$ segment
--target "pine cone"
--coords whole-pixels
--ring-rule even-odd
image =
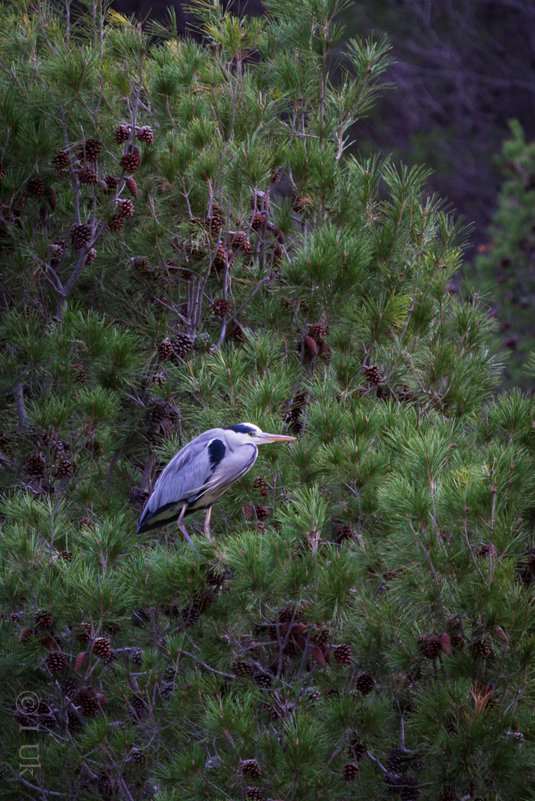
[[[240,764],[241,770],[244,776],[249,776],[254,779],[258,779],[262,776],[262,771],[259,763],[256,758],[241,760]]]
[[[477,548],[476,554],[481,557],[486,556],[490,558],[495,558],[498,552],[496,546],[492,543],[484,543]]]
[[[358,778],[360,771],[358,764],[355,762],[345,764],[342,770],[342,775],[345,781],[349,782],[353,782]]]
[[[132,218],[134,214],[134,209],[135,209],[133,201],[129,198],[121,198],[116,201],[116,213],[124,218]]]
[[[180,358],[184,358],[194,347],[195,341],[193,337],[185,333],[180,332],[175,335],[173,342],[173,353]]]
[[[99,704],[96,692],[92,687],[86,687],[81,687],[78,693],[78,700],[82,714],[87,717],[91,717],[95,715],[99,709]]]
[[[129,759],[138,764],[142,764],[145,760],[145,756],[142,750],[138,748],[132,748],[129,755]]]
[[[269,673],[261,672],[253,676],[255,683],[262,689],[269,689],[272,685],[272,677]]]
[[[41,477],[44,475],[44,471],[46,462],[42,454],[38,452],[29,457],[27,464],[27,470],[28,474],[34,477]]]
[[[36,612],[34,618],[34,622],[36,627],[40,629],[52,629],[54,622],[54,618],[51,612],[45,609],[41,609]]]
[[[74,467],[71,461],[67,459],[63,459],[59,461],[56,467],[56,476],[61,479],[72,476],[74,472]]]
[[[132,259],[132,267],[138,272],[142,274],[147,275],[152,272],[149,260],[145,257],[136,257]]]
[[[372,676],[366,673],[361,673],[357,678],[355,684],[356,689],[363,695],[367,695],[373,690],[375,685],[375,681]]]
[[[221,298],[217,298],[214,302],[212,306],[213,313],[217,316],[221,318],[225,317],[228,313],[230,309],[230,304],[227,299]]]
[[[248,256],[252,251],[252,247],[250,242],[245,232],[241,231],[236,231],[230,238],[230,246],[232,250],[239,250],[243,251]]]
[[[70,158],[68,150],[61,150],[56,152],[52,159],[52,164],[58,172],[68,169],[70,165]]]
[[[139,695],[135,695],[130,699],[130,703],[134,712],[134,715],[138,718],[144,717],[147,712],[147,705],[144,699]]]
[[[130,651],[129,656],[129,661],[136,666],[140,666],[142,663],[142,650],[139,646]]]
[[[351,526],[347,524],[342,523],[338,523],[336,527],[335,539],[336,543],[340,543],[347,540],[351,540],[354,536],[354,532]]]
[[[92,635],[93,630],[91,622],[82,622],[78,628],[77,633],[77,637],[80,643],[85,644],[89,643]]]
[[[73,367],[73,377],[77,383],[84,384],[86,379],[86,372],[82,364],[74,364]]]
[[[264,790],[260,787],[255,786],[251,786],[246,788],[245,793],[247,798],[251,799],[254,801],[262,801],[264,798]]]
[[[109,227],[111,231],[116,232],[122,230],[124,226],[125,218],[122,214],[116,213],[110,217],[109,222]]]
[[[28,194],[35,197],[41,197],[44,193],[45,189],[45,185],[43,180],[39,178],[32,178],[28,181],[27,188]]]
[[[120,164],[125,173],[130,174],[136,171],[141,165],[141,154],[139,150],[136,146],[130,145],[127,152],[124,154],[120,160]]]
[[[80,184],[86,185],[97,184],[99,180],[98,175],[94,168],[88,165],[86,165],[78,171],[78,177]]]
[[[50,671],[52,673],[60,672],[66,667],[67,663],[67,659],[64,653],[57,651],[51,651],[48,655],[45,661],[47,667]]]
[[[251,226],[253,230],[257,231],[265,228],[267,223],[267,213],[259,211],[255,211],[252,218],[251,222]]]
[[[429,634],[418,637],[418,644],[420,651],[425,658],[432,660],[437,658],[442,651],[440,636],[435,634]]]
[[[334,657],[335,661],[345,666],[349,665],[353,662],[351,649],[350,644],[343,644],[335,645],[333,649]]]
[[[475,654],[485,660],[490,658],[493,656],[493,652],[491,644],[489,638],[484,636],[473,643],[473,650]]]
[[[131,195],[137,200],[139,192],[137,183],[134,178],[130,176],[125,178],[125,184]]]
[[[272,266],[276,269],[280,264],[284,255],[284,251],[283,247],[279,244],[275,244],[273,248],[272,255]]]
[[[258,476],[253,483],[253,488],[259,491],[259,494],[263,497],[267,497],[269,494],[269,486],[266,480],[262,476]]]
[[[217,246],[216,252],[213,259],[212,265],[217,272],[223,271],[229,263],[229,256],[228,252],[222,243],[220,242]]]
[[[269,508],[265,506],[261,505],[256,505],[255,508],[255,512],[257,519],[261,521],[267,519],[269,515]]]
[[[114,139],[116,143],[120,145],[127,141],[131,135],[131,126],[124,124],[120,124],[115,128],[114,135]]]
[[[382,383],[384,379],[379,370],[376,366],[364,366],[363,371],[365,375],[368,382],[375,385]]]
[[[319,322],[308,325],[308,335],[310,336],[319,344],[324,336],[327,334],[327,329],[324,322],[321,319]]]
[[[154,133],[151,127],[147,126],[143,126],[136,131],[136,136],[138,140],[143,142],[148,145],[152,145],[154,141]]]
[[[303,353],[303,360],[305,364],[309,363],[311,361],[317,356],[318,352],[318,347],[316,342],[311,336],[306,336],[303,341],[299,343],[298,349],[299,353]]]
[[[93,654],[101,659],[107,659],[110,655],[112,650],[110,642],[107,637],[98,637],[94,639],[93,648]]]
[[[90,225],[84,224],[76,224],[72,226],[70,234],[73,247],[78,250],[82,249],[88,245],[92,237],[92,230]]]
[[[322,341],[319,346],[319,358],[328,363],[331,361],[332,355],[332,350],[328,343]]]
[[[86,140],[85,145],[82,146],[82,158],[88,161],[93,162],[97,160],[100,154],[101,149],[102,145],[100,141],[96,139],[93,138]]]
[[[107,174],[104,179],[105,186],[108,193],[112,194],[117,190],[118,184],[118,179],[114,176],[110,174]]]
[[[235,674],[240,677],[248,677],[252,676],[253,672],[252,666],[249,662],[241,660],[237,660],[232,663],[232,669]]]
[[[222,229],[224,221],[222,217],[218,214],[214,214],[205,219],[205,224],[208,228],[212,236],[216,237]]]

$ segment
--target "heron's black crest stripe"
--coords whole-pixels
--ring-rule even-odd
[[[223,458],[226,450],[225,446],[222,440],[214,439],[209,444],[208,448],[210,463],[212,470],[216,467]]]
[[[253,432],[256,430],[251,427],[247,425],[243,424],[237,424],[226,428],[225,430],[232,430],[238,433],[248,433]]]

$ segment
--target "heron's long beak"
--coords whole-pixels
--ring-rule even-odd
[[[258,444],[262,444],[272,442],[293,441],[297,438],[292,436],[287,435],[275,434],[266,433],[262,433],[256,436],[262,441]]]

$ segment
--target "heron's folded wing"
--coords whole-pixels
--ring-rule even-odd
[[[198,496],[206,482],[211,477],[213,468],[210,458],[210,443],[217,438],[213,434],[219,430],[215,429],[204,433],[188,444],[178,452],[163,470],[156,483],[153,491],[144,508],[139,520],[138,531],[144,528],[144,524],[151,520],[155,525],[157,516],[165,512],[161,524],[177,516],[183,503],[188,502],[190,498]],[[173,514],[174,509],[178,509],[177,515]]]

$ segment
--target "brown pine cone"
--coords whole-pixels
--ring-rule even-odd
[[[230,247],[234,250],[242,250],[245,254],[250,254],[252,250],[251,244],[245,232],[241,231],[238,231],[231,235],[230,236]]]
[[[375,385],[382,383],[384,379],[379,370],[377,366],[374,365],[370,366],[363,366],[363,371],[365,375],[368,382]]]
[[[82,249],[88,245],[92,237],[92,230],[90,225],[86,224],[76,224],[72,226],[70,234],[73,247],[78,250]]]
[[[136,199],[138,198],[139,191],[137,183],[135,179],[131,176],[125,178],[125,184],[131,195]]]
[[[44,193],[45,189],[45,185],[43,180],[39,178],[34,177],[29,180],[27,184],[27,190],[29,195],[36,197],[41,197]]]
[[[90,248],[87,254],[84,264],[88,266],[93,263],[97,255],[97,252],[95,248]]]
[[[126,153],[121,157],[120,164],[125,173],[130,174],[136,171],[141,165],[141,154],[138,148],[134,145],[130,145]]]
[[[42,454],[38,452],[29,457],[27,464],[27,470],[28,474],[34,477],[41,477],[44,475],[44,471],[46,462]]]
[[[222,243],[220,241],[217,246],[216,252],[214,256],[212,264],[214,268],[217,272],[223,271],[229,263],[229,256],[228,252]]]
[[[114,176],[110,174],[107,174],[104,179],[105,186],[107,192],[111,194],[115,192],[118,186],[118,179]]]
[[[93,717],[97,712],[100,706],[97,695],[94,688],[85,686],[87,687],[81,687],[78,692],[78,700],[82,714],[87,717]]]
[[[99,180],[98,175],[94,168],[88,165],[86,165],[78,171],[78,179],[80,184],[87,185],[97,184]]]
[[[125,142],[130,138],[131,132],[131,126],[124,124],[120,124],[115,128],[114,135],[114,139],[117,144],[121,144]]]
[[[116,213],[124,218],[132,218],[134,214],[134,205],[133,201],[129,198],[121,198],[116,201]]]
[[[335,645],[333,649],[334,657],[335,661],[345,666],[352,664],[353,660],[352,655],[351,648],[349,644],[343,643],[344,644]]]
[[[253,675],[253,669],[252,665],[248,662],[243,660],[237,660],[232,663],[232,669],[236,676],[243,677],[249,677]]]
[[[52,159],[52,164],[58,172],[63,171],[69,168],[70,164],[70,158],[68,150],[61,150],[56,152]]]
[[[345,781],[349,782],[353,782],[358,778],[360,771],[358,764],[355,762],[345,764],[342,770],[342,775]]]
[[[121,213],[116,213],[110,217],[108,225],[111,231],[116,232],[122,230],[124,226],[125,218]]]
[[[93,648],[93,654],[101,659],[108,659],[112,651],[110,642],[107,637],[98,637],[94,639]]]
[[[240,767],[243,775],[249,776],[254,779],[258,779],[262,776],[262,771],[259,763],[256,758],[251,758],[240,761]]]
[[[67,664],[67,659],[64,653],[57,651],[51,651],[48,655],[45,661],[47,667],[51,673],[55,673],[64,670]]]
[[[264,798],[264,790],[260,787],[255,786],[251,786],[246,788],[245,793],[247,798],[252,799],[252,801],[262,801]]]
[[[56,476],[61,479],[72,476],[74,472],[74,467],[71,461],[67,459],[61,459],[56,466]]]
[[[421,635],[417,640],[420,651],[425,658],[432,660],[437,658],[441,654],[442,650],[440,636],[435,634]]]
[[[319,322],[308,325],[308,335],[310,336],[319,344],[324,336],[327,334],[327,329],[325,324],[321,319]]]
[[[267,223],[267,213],[259,211],[255,211],[252,217],[251,222],[251,226],[253,230],[257,231],[265,228]]]
[[[363,695],[367,695],[374,689],[375,685],[375,681],[372,676],[366,673],[361,673],[357,678],[355,684],[356,689]]]
[[[217,298],[212,305],[213,314],[221,318],[225,317],[228,313],[230,309],[230,303],[224,298]]]
[[[260,495],[263,497],[267,497],[269,494],[269,486],[266,480],[262,476],[258,476],[253,483],[253,488],[259,490]]]
[[[85,145],[82,146],[82,158],[88,161],[93,162],[97,160],[100,154],[101,149],[102,145],[100,141],[94,138],[86,139]]]
[[[216,237],[222,229],[223,225],[223,218],[218,214],[214,214],[205,219],[204,223],[208,228],[212,236]]]
[[[151,127],[147,126],[143,126],[136,131],[136,136],[138,140],[143,142],[148,145],[152,145],[154,141],[154,133]]]
[[[175,355],[182,359],[193,350],[195,343],[195,339],[190,335],[179,331],[173,338],[173,351]]]

